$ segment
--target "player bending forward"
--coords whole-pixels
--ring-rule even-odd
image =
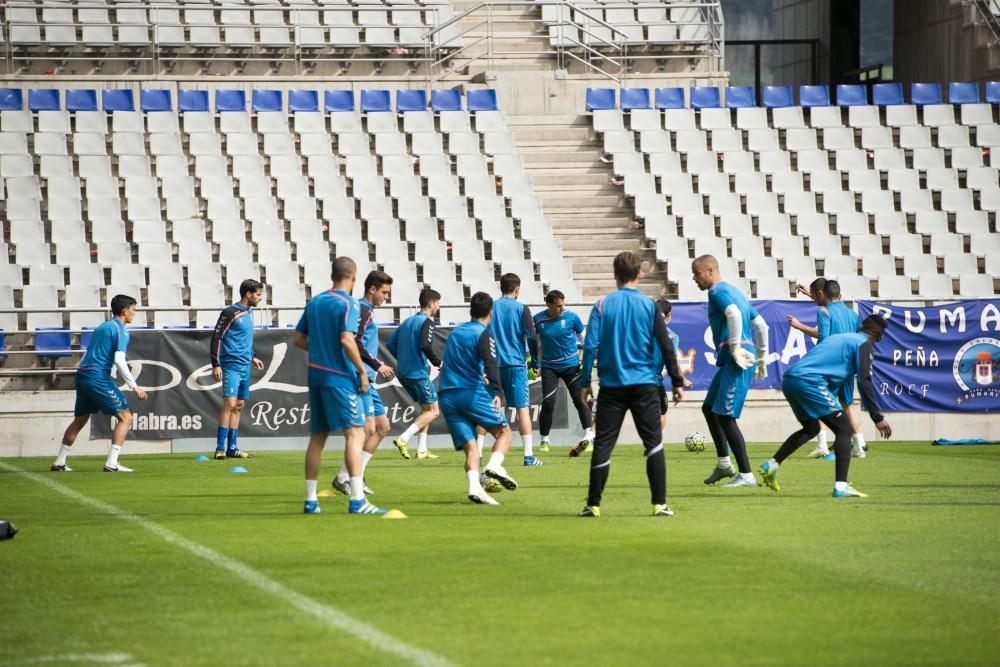
[[[507,473],[502,464],[511,446],[512,435],[503,411],[503,393],[497,361],[496,343],[488,328],[491,320],[493,301],[488,294],[477,291],[470,300],[470,321],[455,328],[447,339],[439,382],[440,404],[456,450],[465,451],[465,468],[468,480],[468,497],[473,503],[496,505],[500,504],[483,489],[479,474],[480,454],[476,434],[476,426],[492,434],[496,440],[484,474],[512,492],[518,485]],[[489,390],[483,382],[484,375],[489,383]]]
[[[777,478],[780,465],[800,447],[817,435],[822,421],[835,435],[834,447],[836,455],[833,497],[867,497],[848,483],[852,430],[850,422],[838,399],[839,390],[857,376],[865,405],[880,434],[885,438],[892,436],[890,426],[878,409],[875,392],[871,380],[871,368],[874,344],[880,340],[886,327],[886,321],[880,315],[873,315],[863,320],[860,332],[830,335],[820,342],[786,372],[782,384],[784,394],[802,427],[787,439],[772,458],[760,466],[763,484],[776,491],[780,490]]]
[[[123,394],[110,377],[112,367],[116,367],[121,377],[141,401],[147,398],[146,392],[137,386],[128,366],[125,353],[130,339],[126,326],[134,320],[136,300],[128,295],[115,295],[111,301],[112,319],[105,321],[94,330],[88,349],[78,368],[75,380],[76,390],[75,417],[65,431],[57,458],[50,467],[53,472],[68,472],[72,470],[66,463],[70,450],[80,432],[90,419],[90,415],[99,411],[106,415],[116,417],[117,421],[112,432],[111,445],[103,470],[107,472],[133,472],[117,461],[127,433],[131,427],[133,418]]]
[[[421,406],[421,412],[404,432],[393,441],[403,458],[410,459],[409,440],[418,433],[417,459],[438,459],[437,455],[430,453],[427,447],[428,426],[439,416],[437,392],[430,378],[430,364],[440,369],[441,361],[433,349],[434,319],[439,309],[441,294],[428,288],[421,291],[419,298],[420,311],[407,319],[394,331],[387,342],[387,350],[396,357],[397,377],[404,390]]]

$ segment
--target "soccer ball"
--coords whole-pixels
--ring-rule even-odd
[[[684,442],[687,451],[698,452],[704,451],[706,444],[706,437],[703,433],[695,431],[687,435]]]

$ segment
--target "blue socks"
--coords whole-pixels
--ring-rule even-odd
[[[226,448],[227,438],[231,438],[233,437],[230,433],[230,429],[220,426],[217,430],[217,450],[222,450]]]
[[[233,428],[228,430],[228,448],[230,451],[238,449],[238,428]]]

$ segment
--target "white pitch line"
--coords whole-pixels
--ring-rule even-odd
[[[318,602],[293,590],[245,564],[188,539],[147,519],[104,502],[82,494],[42,475],[29,472],[0,460],[0,468],[23,476],[96,510],[134,524],[170,543],[238,577],[253,586],[280,599],[304,613],[317,619],[331,627],[345,632],[384,652],[392,654],[422,667],[458,667],[455,663],[430,651],[408,644],[332,606]]]
[[[82,663],[118,665],[122,667],[146,667],[141,663],[133,662],[134,658],[130,654],[114,653],[100,654],[87,653],[83,654],[73,654],[42,656],[33,658],[28,658],[11,662],[0,662],[0,667],[36,664],[78,662]]]

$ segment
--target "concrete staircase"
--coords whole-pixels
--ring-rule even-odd
[[[588,301],[616,289],[612,268],[613,257],[626,249],[638,253],[644,258],[641,291],[652,297],[659,297],[666,289],[666,275],[658,267],[655,255],[642,231],[630,228],[633,210],[625,200],[621,187],[610,185],[611,167],[600,160],[602,150],[587,116],[513,116],[507,119],[527,174],[568,260],[572,263],[574,277]]]

